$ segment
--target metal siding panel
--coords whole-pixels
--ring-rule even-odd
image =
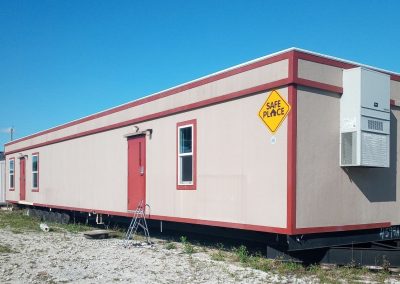
[[[391,109],[391,146],[393,150],[391,154],[391,165],[389,169],[379,168],[351,168],[341,169],[338,162],[339,156],[339,95],[309,88],[300,88],[298,96],[298,130],[297,215],[297,228],[336,226],[389,222],[400,224],[400,218],[397,213],[400,208],[400,204],[396,196],[400,196],[399,178],[397,168],[397,161],[400,157],[397,148],[400,140],[397,121],[400,117],[400,110],[396,107]]]

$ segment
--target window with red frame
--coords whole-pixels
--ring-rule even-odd
[[[194,120],[178,123],[177,128],[177,181],[177,185],[178,189],[195,189],[196,183],[196,121]]]
[[[39,153],[38,155],[37,153],[32,155],[32,189],[37,190],[38,190],[39,186]]]

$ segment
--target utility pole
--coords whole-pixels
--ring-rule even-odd
[[[10,141],[13,141],[14,128],[12,126],[10,129]]]

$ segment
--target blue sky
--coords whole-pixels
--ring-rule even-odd
[[[14,125],[16,139],[135,99],[252,59],[294,46],[394,71],[400,73],[400,23],[399,19],[400,1],[395,0],[381,1],[266,1],[206,1],[171,0],[167,1],[83,1],[40,1],[0,0],[0,146],[9,140],[9,135],[3,130]]]

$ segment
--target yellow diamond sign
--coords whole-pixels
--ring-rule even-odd
[[[276,90],[272,90],[267,99],[261,108],[259,112],[259,116],[271,132],[274,133],[278,130],[279,127],[285,119],[288,114],[290,110],[290,106],[280,94]]]

